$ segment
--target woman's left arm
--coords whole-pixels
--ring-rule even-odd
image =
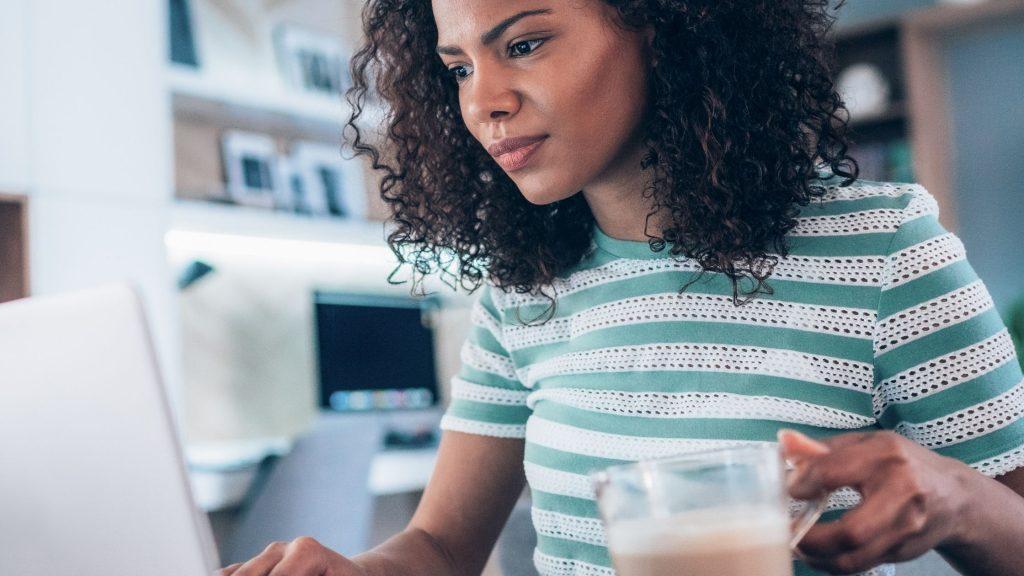
[[[910,560],[934,548],[964,573],[985,576],[1024,575],[1024,472],[1006,472],[1024,466],[1024,379],[1011,338],[983,281],[968,261],[965,245],[939,222],[939,202],[920,184],[899,185],[895,198],[903,209],[884,253],[871,347],[872,376],[862,386],[870,383],[871,409],[878,430],[841,434],[820,444],[799,434],[782,435],[791,455],[807,457],[791,488],[795,496],[804,497],[845,486],[857,488],[864,500],[835,522],[819,524],[809,532],[800,546],[809,564],[838,573],[858,572],[882,563]]]
[[[864,500],[835,522],[817,524],[799,544],[804,561],[814,568],[842,575],[866,570],[883,563],[908,561],[934,548],[962,573],[970,575],[1005,576],[1024,575],[1024,467],[992,480],[958,460],[938,454],[893,432],[846,433],[820,442],[794,432],[779,435],[786,455],[798,465],[789,485],[792,497],[806,499],[846,486],[858,489]]]

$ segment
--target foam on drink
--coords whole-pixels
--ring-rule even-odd
[[[679,513],[664,517],[616,521],[608,529],[609,548],[618,576],[736,576],[754,574],[762,576],[792,576],[792,562],[789,546],[789,518],[779,510],[766,506],[714,508]]]

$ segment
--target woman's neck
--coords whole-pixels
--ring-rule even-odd
[[[618,163],[614,169],[607,172],[585,188],[583,194],[591,210],[597,226],[607,235],[615,239],[644,241],[648,239],[648,235],[659,235],[669,221],[666,217],[660,214],[651,217],[649,225],[647,218],[654,204],[653,198],[644,197],[643,191],[650,185],[651,170],[640,170],[640,163],[645,151],[642,147],[636,147],[623,162]]]

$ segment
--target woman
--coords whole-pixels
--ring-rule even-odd
[[[829,514],[802,541],[797,573],[891,574],[891,562],[908,560],[934,548],[967,574],[1024,574],[1024,469],[1024,387],[1009,337],[957,239],[938,224],[936,202],[923,187],[859,181],[846,151],[845,124],[821,39],[833,23],[826,0],[694,0],[602,1],[370,0],[363,11],[368,42],[354,58],[352,103],[360,106],[371,82],[392,109],[387,152],[362,142],[353,118],[354,148],[385,172],[380,193],[394,212],[393,248],[413,269],[415,281],[432,272],[470,288],[482,286],[447,414],[436,470],[409,528],[368,553],[347,559],[306,538],[272,545],[254,559],[221,572],[235,576],[479,574],[524,483],[529,480],[538,545],[533,561],[542,575],[613,575],[585,473],[608,464],[716,446],[780,440],[790,457],[802,463],[790,493],[799,498],[842,487]]]

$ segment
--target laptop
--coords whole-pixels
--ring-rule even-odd
[[[24,576],[63,574],[89,576],[208,576],[220,566],[208,520],[194,504],[174,423],[163,387],[138,289],[131,283],[118,283],[68,294],[36,297],[0,304],[0,573]]]

